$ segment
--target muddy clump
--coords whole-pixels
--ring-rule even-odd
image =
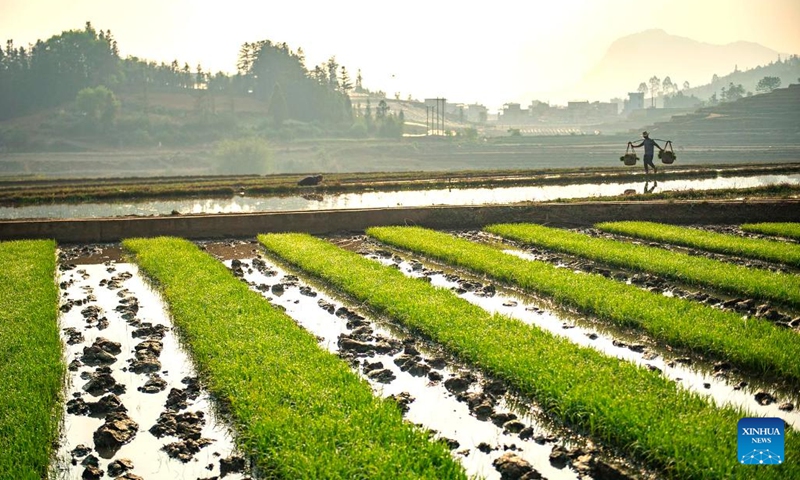
[[[121,343],[111,341],[102,337],[98,337],[92,345],[83,349],[83,355],[79,358],[84,364],[92,366],[107,365],[114,363],[117,359],[116,357],[121,351]]]
[[[96,449],[100,452],[107,451],[115,452],[125,444],[131,441],[138,431],[138,424],[131,419],[124,413],[115,412],[107,415],[104,424],[94,432],[93,437]]]
[[[511,452],[506,452],[500,457],[494,460],[493,464],[501,475],[501,480],[535,480],[543,478],[541,474],[533,468],[531,464],[517,455]]]
[[[122,458],[115,460],[108,465],[108,475],[112,477],[118,477],[133,469],[134,467],[132,460]]]
[[[150,338],[138,344],[134,347],[135,353],[133,359],[129,360],[129,368],[135,373],[151,373],[161,371],[161,364],[159,358],[163,345],[161,341],[157,339]]]
[[[224,477],[229,474],[234,473],[240,473],[244,471],[246,466],[246,463],[244,458],[240,456],[233,455],[226,458],[220,459],[220,476]]]
[[[111,374],[111,369],[106,366],[96,368],[94,373],[83,372],[81,377],[89,381],[81,388],[85,391],[95,396],[99,396],[109,392],[119,395],[125,393],[126,389],[125,385],[118,383]]]
[[[170,458],[176,459],[186,463],[192,460],[197,453],[199,453],[202,448],[213,443],[213,440],[202,438],[203,439],[195,440],[191,439],[170,443],[161,448],[165,451]]]

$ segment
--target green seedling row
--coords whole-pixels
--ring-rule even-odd
[[[399,408],[391,401],[374,397],[369,385],[350,370],[347,364],[319,347],[314,336],[297,325],[284,313],[274,308],[261,296],[231,274],[224,265],[185,240],[164,237],[156,239],[130,239],[123,242],[124,247],[135,254],[135,260],[162,290],[176,325],[211,392],[230,408],[239,446],[252,457],[266,478],[467,478],[462,468],[451,456],[444,443],[430,441],[427,433],[403,421]]]
[[[745,224],[741,225],[741,229],[745,231],[789,238],[800,240],[800,223],[757,223],[753,224]]]
[[[58,308],[58,293],[55,281],[56,255],[54,241],[16,241],[0,243],[0,339],[0,479],[46,479],[61,417],[61,395],[64,370],[62,359],[62,347],[57,320]]]
[[[527,244],[575,255],[613,266],[638,271],[654,273],[667,278],[691,285],[708,287],[728,294],[745,296],[764,301],[772,301],[800,309],[800,276],[749,268],[702,257],[669,251],[659,248],[600,238],[594,238],[583,234],[532,224],[504,224],[486,227],[486,231]]]
[[[737,464],[736,425],[743,412],[728,408],[717,408],[706,400],[681,388],[654,372],[577,345],[537,328],[498,314],[492,314],[444,289],[434,287],[422,280],[406,277],[403,273],[305,234],[271,234],[258,237],[268,251],[317,276],[369,306],[441,344],[459,357],[508,382],[523,393],[534,397],[547,412],[555,415],[567,424],[596,437],[661,471],[667,478],[696,479],[731,478],[800,478],[800,443],[796,432],[788,430],[786,440],[787,462],[774,469],[748,469]],[[378,236],[396,236],[428,243],[432,246],[452,243],[444,235],[416,228],[370,229],[368,233]],[[460,252],[465,256],[472,256],[472,252]]]
[[[796,267],[800,266],[800,245],[764,239],[745,238],[690,228],[650,222],[626,221],[624,222],[606,222],[597,224],[596,227],[603,231],[694,248],[719,253],[782,263]]]
[[[376,227],[368,230],[369,235],[383,242],[439,259],[447,263],[468,269],[552,298],[561,303],[625,327],[644,330],[653,338],[674,347],[679,347],[725,359],[747,371],[800,382],[800,364],[796,360],[800,355],[800,336],[786,329],[781,329],[764,320],[754,319],[742,320],[741,316],[687,300],[660,295],[600,276],[577,273],[542,262],[525,260],[505,253],[494,247],[475,243],[438,232],[422,229],[395,227]],[[490,227],[491,232],[510,233],[510,228]]]

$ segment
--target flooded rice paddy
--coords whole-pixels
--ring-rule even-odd
[[[440,205],[463,205],[504,204],[531,201],[550,201],[558,199],[616,196],[628,193],[644,193],[692,190],[707,190],[756,187],[779,184],[800,185],[800,174],[784,174],[680,180],[646,181],[619,183],[592,183],[565,185],[523,186],[500,188],[478,188],[395,191],[380,191],[326,195],[322,189],[304,196],[266,197],[235,196],[230,198],[180,199],[131,202],[64,204],[48,204],[17,207],[0,207],[0,219],[51,218],[92,218],[126,216],[133,215],[140,216],[182,214],[248,213],[311,210],[416,207]]]
[[[408,276],[429,278],[433,285],[454,291],[462,298],[492,313],[503,314],[567,339],[576,344],[597,350],[607,355],[657,371],[684,388],[700,395],[710,397],[718,405],[726,405],[742,409],[754,416],[782,417],[790,426],[800,429],[800,410],[785,411],[779,407],[787,400],[797,401],[797,392],[777,392],[770,388],[770,394],[777,400],[764,406],[756,400],[756,394],[769,386],[757,378],[744,376],[730,372],[730,367],[701,361],[677,354],[644,338],[618,331],[585,318],[555,309],[545,301],[491,284],[484,285],[480,279],[461,273],[446,273],[442,266],[399,255],[382,253],[369,256],[386,265],[395,265]],[[507,253],[531,259],[530,255],[517,251],[507,251]],[[494,294],[486,295],[487,288]]]
[[[242,472],[228,473],[230,462],[241,461],[232,441],[234,435],[219,416],[176,337],[161,298],[140,275],[135,264],[90,261],[73,266],[63,261],[59,273],[62,297],[60,322],[69,372],[66,388],[63,432],[54,468],[58,479],[86,478],[86,470],[129,473],[129,479],[203,479],[223,475],[234,480],[248,477]],[[371,312],[301,273],[272,262],[254,241],[201,243],[252,288],[318,338],[320,346],[349,363],[380,397],[390,397],[399,404],[406,420],[432,432],[433,438],[445,442],[470,475],[491,479],[502,478],[496,462],[510,454],[524,460],[546,479],[605,478],[590,466],[600,464],[628,478],[654,478],[652,474],[629,464],[542,414],[536,403],[507,389],[505,384],[457,361],[434,344]],[[543,299],[492,283],[483,278],[377,244],[362,237],[332,238],[333,242],[413,277],[421,277],[488,311],[504,314],[620,360],[652,370],[719,405],[736,407],[754,416],[783,418],[794,429],[800,428],[797,390],[781,388],[696,355],[687,355],[632,332],[620,330],[568,311]],[[126,428],[111,433],[116,440],[106,441],[101,433],[109,423],[120,423]],[[98,259],[117,248],[80,247]],[[542,255],[509,248],[506,253],[542,260]],[[461,233],[474,241],[491,241],[469,232]],[[663,295],[678,294],[664,287]],[[564,268],[576,268],[559,260]]]
[[[243,463],[243,458],[235,455],[231,432],[216,414],[209,396],[200,384],[191,362],[172,332],[171,322],[161,298],[143,279],[135,265],[109,262],[103,264],[87,264],[62,268],[58,279],[62,294],[60,324],[65,348],[65,360],[69,367],[66,385],[61,444],[58,449],[53,478],[67,480],[101,478],[104,471],[110,478],[129,474],[128,479],[188,479],[207,478],[222,475],[233,480],[245,478],[234,466]]]
[[[503,383],[486,378],[479,372],[457,364],[423,340],[413,337],[396,326],[375,318],[335,294],[308,283],[270,261],[259,257],[228,260],[226,264],[255,290],[260,292],[274,305],[282,309],[300,325],[318,337],[320,346],[348,361],[357,373],[370,384],[377,396],[394,398],[402,407],[406,419],[432,432],[450,446],[453,456],[462,463],[469,475],[489,479],[500,479],[500,473],[492,464],[505,453],[511,452],[529,462],[543,477],[551,480],[580,478],[584,473],[549,460],[553,451],[585,454],[586,439],[566,438],[544,420],[536,407],[508,392]]]

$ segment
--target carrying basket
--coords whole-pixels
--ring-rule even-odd
[[[632,166],[637,164],[638,158],[633,148],[631,143],[629,142],[626,148],[626,151],[624,155],[620,157],[620,161],[622,161],[625,165]]]
[[[667,141],[665,145],[664,150],[659,151],[658,155],[661,160],[663,164],[670,164],[674,163],[675,159],[677,158],[674,152],[671,141]]]

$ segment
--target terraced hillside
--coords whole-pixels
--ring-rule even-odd
[[[647,127],[654,137],[665,139],[679,139],[684,144],[694,144],[765,145],[768,151],[779,145],[797,144],[800,139],[800,85],[793,84],[785,88],[777,89],[770,93],[746,97],[734,102],[730,102],[700,109],[694,113],[673,117],[669,122],[660,122]]]

